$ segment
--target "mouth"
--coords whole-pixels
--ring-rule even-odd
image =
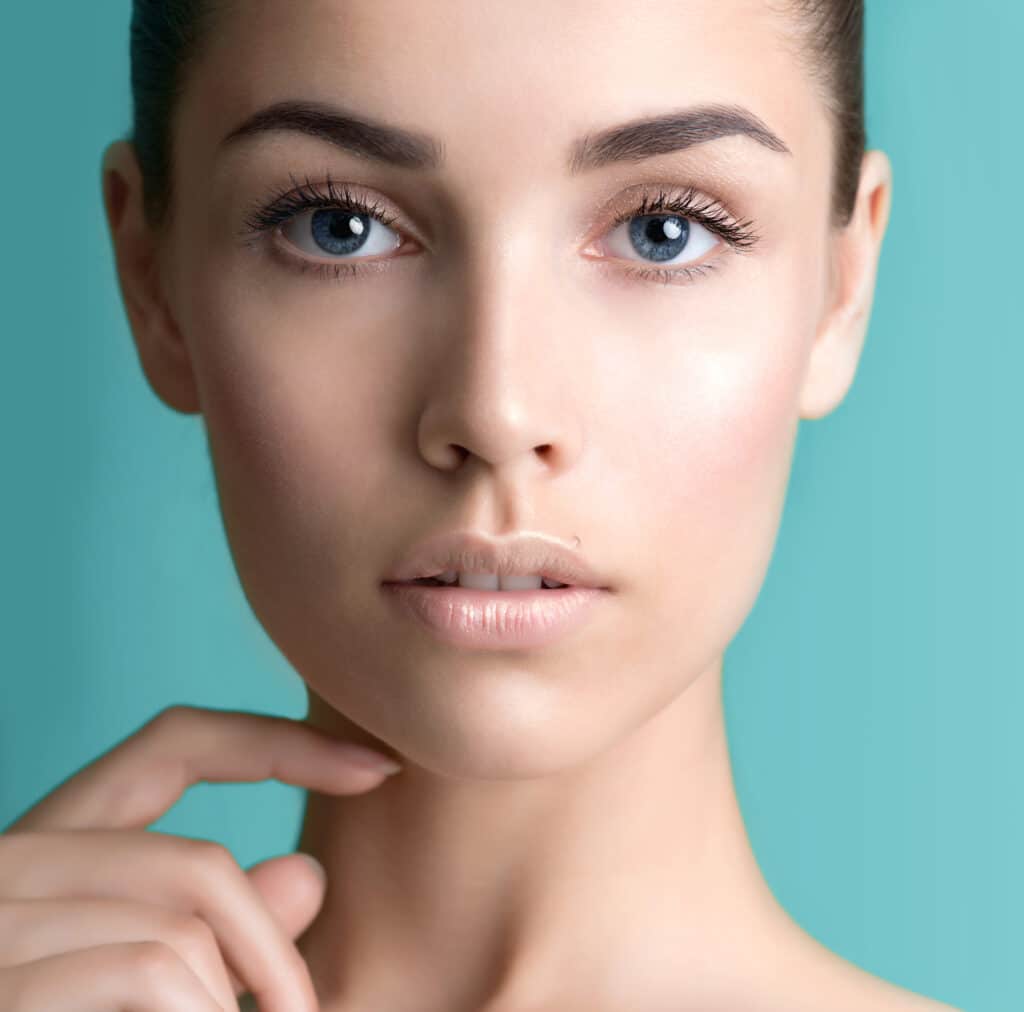
[[[413,619],[417,625],[449,645],[474,650],[514,650],[547,646],[578,629],[592,617],[608,594],[605,589],[568,585],[548,588],[540,585],[518,589],[465,586],[443,582],[435,577],[421,577],[408,580],[384,582],[381,587],[398,615]],[[495,584],[499,578],[488,574],[468,574]],[[539,582],[539,578],[522,577],[518,580]]]
[[[481,578],[479,574],[469,574],[477,579],[468,579],[463,583],[461,579],[443,580],[437,577],[424,577],[402,581],[386,581],[384,584],[433,587],[454,590],[460,589],[498,593],[513,593],[532,592],[541,590],[550,592],[567,589],[574,589],[574,585],[563,583],[545,578],[517,578],[522,585],[502,587],[498,585],[497,577],[489,577],[485,575]],[[506,582],[510,582],[506,577]]]
[[[435,535],[411,550],[404,560],[384,575],[386,583],[440,589],[452,587],[499,592],[541,589],[552,591],[573,587],[580,589],[606,589],[606,579],[581,556],[558,539],[544,535],[522,533],[499,538],[477,531],[456,531]]]

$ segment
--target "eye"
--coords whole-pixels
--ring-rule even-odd
[[[402,237],[378,218],[367,212],[343,207],[313,208],[297,215],[281,225],[280,234],[304,254],[315,257],[348,257],[358,254],[367,257],[388,253],[401,245]]]
[[[720,239],[705,226],[678,215],[650,215],[632,216],[613,229],[608,240],[610,254],[627,260],[639,255],[643,262],[664,266],[676,266],[700,259],[712,251],[719,243]]]
[[[368,197],[344,184],[338,185],[328,176],[322,187],[306,179],[301,183],[291,174],[292,188],[274,192],[267,203],[259,202],[251,206],[239,235],[243,243],[254,248],[273,237],[270,246],[289,267],[303,274],[310,271],[323,278],[333,275],[333,279],[386,269],[392,257],[382,256],[403,245],[404,237],[390,227],[398,218],[382,200]]]
[[[603,234],[609,238],[604,240],[612,259],[640,265],[635,267],[616,268],[633,278],[660,281],[667,284],[684,284],[716,268],[717,263],[704,260],[722,241],[736,253],[745,254],[754,248],[760,240],[750,221],[739,221],[718,202],[690,187],[677,194],[662,189],[644,196],[639,206],[635,204],[616,216],[612,228]]]
[[[288,266],[303,274],[311,270],[324,279],[332,274],[335,281],[345,276],[385,270],[394,258],[386,255],[403,247],[405,236],[390,227],[398,218],[386,203],[335,183],[328,177],[322,190],[307,179],[301,184],[292,176],[293,189],[276,192],[269,204],[254,204],[239,236],[245,244],[255,246],[270,234],[281,236],[278,248],[285,244],[297,252],[280,254]],[[736,254],[748,253],[760,240],[750,221],[739,221],[719,203],[691,187],[677,194],[660,189],[618,215],[605,233],[612,257],[599,257],[639,266],[616,268],[633,278],[681,284],[716,268],[716,262],[696,262],[708,255],[722,239]],[[418,244],[410,240],[409,245],[414,251]]]

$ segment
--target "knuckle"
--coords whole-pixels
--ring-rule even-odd
[[[160,940],[146,940],[130,944],[130,950],[128,970],[147,987],[157,989],[180,974],[181,960],[172,947]]]
[[[166,707],[155,715],[149,722],[152,728],[174,726],[192,721],[197,708],[183,704],[174,704]]]
[[[198,916],[177,914],[170,916],[160,932],[162,936],[176,951],[204,959],[208,958],[212,950],[218,950],[216,937],[213,930],[207,922]]]
[[[233,875],[237,868],[237,864],[230,850],[225,846],[216,841],[205,839],[190,839],[187,844],[188,860],[194,873],[202,877],[203,882],[222,881],[224,877]]]
[[[205,838],[191,838],[188,842],[194,860],[216,866],[233,863],[233,858],[229,849],[218,841]]]

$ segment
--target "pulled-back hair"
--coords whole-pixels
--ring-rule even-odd
[[[156,229],[166,224],[173,196],[171,124],[189,69],[196,61],[217,17],[229,6],[229,0],[134,0],[130,34],[131,83],[133,100],[133,123],[127,138],[134,144],[142,173],[144,208],[148,222]],[[845,226],[851,218],[859,181],[861,160],[867,144],[864,109],[864,0],[781,0],[782,14],[794,27],[795,55],[819,89],[833,127],[833,163],[831,218],[835,227]]]
[[[864,0],[785,0],[784,6],[796,29],[797,41],[796,54],[805,71],[818,86],[821,97],[826,106],[833,129],[832,224],[837,227],[845,226],[852,216],[860,177],[861,160],[867,145],[864,100]]]
[[[173,163],[171,123],[189,70],[199,57],[202,45],[211,28],[218,0],[133,0],[130,34],[131,87],[133,104],[132,127],[127,138],[135,147],[142,177],[144,209],[148,223],[157,228],[162,227],[168,217],[174,188],[171,169]]]

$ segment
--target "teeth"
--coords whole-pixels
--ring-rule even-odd
[[[567,586],[567,584],[530,574],[500,576],[489,573],[461,573],[457,571],[445,571],[433,577],[443,583],[471,589],[495,590],[534,590],[543,587],[553,589]]]
[[[540,589],[542,582],[540,575],[504,575],[499,578],[498,574],[484,573],[458,573],[459,586],[470,589],[495,590],[503,590],[507,591]]]
[[[500,590],[531,590],[540,589],[542,585],[542,579],[540,575],[522,574],[524,575],[508,575],[500,577]]]

